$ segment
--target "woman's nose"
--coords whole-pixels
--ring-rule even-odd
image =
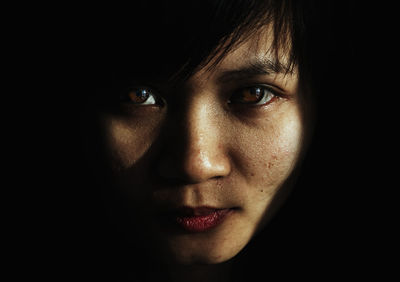
[[[227,150],[224,128],[221,122],[222,117],[206,103],[202,103],[199,101],[188,108],[184,115],[176,123],[172,125],[169,134],[167,133],[167,141],[164,147],[163,153],[159,162],[159,174],[164,178],[182,181],[186,183],[200,183],[212,179],[223,177],[229,175],[231,170],[231,166]]]

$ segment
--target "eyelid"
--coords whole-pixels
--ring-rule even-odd
[[[265,88],[274,94],[274,95],[279,96],[284,96],[284,90],[277,86],[275,86],[268,84],[254,84],[244,88],[251,88],[256,87]]]

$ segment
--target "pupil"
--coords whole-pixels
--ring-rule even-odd
[[[137,97],[142,100],[145,100],[147,98],[148,94],[146,90],[141,90],[137,92]]]
[[[258,99],[260,96],[261,94],[262,96],[261,89],[259,88],[253,88],[251,91],[254,96],[255,94]]]

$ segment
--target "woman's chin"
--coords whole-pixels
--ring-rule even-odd
[[[165,257],[178,264],[186,265],[197,264],[216,264],[225,262],[236,256],[247,244],[250,241],[253,234],[253,228],[239,228],[243,227],[240,221],[235,223],[239,225],[235,230],[232,230],[234,220],[232,220],[232,224],[227,224],[217,229],[208,232],[200,233],[169,234],[163,238],[161,243],[165,253]]]

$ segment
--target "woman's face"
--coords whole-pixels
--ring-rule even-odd
[[[182,86],[171,88],[165,83],[153,81],[151,85],[138,84],[134,90],[126,92],[116,112],[102,113],[100,119],[106,138],[106,149],[111,159],[116,190],[131,219],[129,223],[137,234],[144,236],[149,247],[160,251],[159,255],[169,261],[183,264],[223,262],[233,257],[242,249],[265,222],[275,207],[278,193],[292,172],[298,160],[302,146],[304,124],[297,69],[285,74],[285,55],[281,54],[279,66],[269,50],[270,36],[265,34],[252,37],[230,53],[210,72],[205,68],[197,72]]]

